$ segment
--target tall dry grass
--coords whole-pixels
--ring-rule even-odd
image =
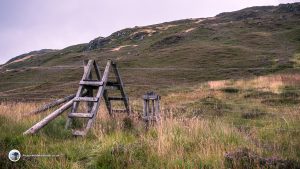
[[[110,164],[114,168],[146,168],[150,166],[154,168],[224,168],[224,154],[245,147],[262,156],[276,156],[282,158],[298,159],[300,132],[300,117],[298,104],[290,105],[284,105],[280,107],[265,106],[258,100],[244,98],[244,92],[226,94],[219,88],[234,87],[240,90],[245,89],[266,90],[276,93],[286,86],[298,84],[300,76],[276,75],[247,80],[209,82],[205,84],[200,84],[187,91],[179,91],[162,97],[162,119],[148,130],[145,130],[145,124],[141,121],[142,99],[131,99],[131,105],[134,112],[131,120],[126,125],[123,116],[110,117],[105,107],[101,106],[98,112],[96,121],[89,135],[84,139],[72,137],[69,130],[64,130],[64,125],[66,121],[66,113],[51,122],[34,137],[23,137],[21,133],[50,113],[53,109],[40,114],[28,117],[24,115],[38,108],[44,103],[18,103],[4,102],[0,104],[0,143],[6,150],[15,147],[25,153],[46,154],[52,154],[61,153],[65,157],[56,159],[38,159],[21,163],[26,168],[32,168],[36,166],[40,168],[96,168],[102,166],[107,168]],[[217,105],[207,105],[203,106],[201,102],[196,102],[206,98],[215,98],[219,100],[221,105],[225,105],[231,111],[217,116],[208,113],[219,110]],[[255,109],[253,119],[244,119],[240,111],[247,111]],[[195,111],[200,108],[203,116],[186,117],[189,110]],[[263,111],[263,116],[257,116],[257,111]],[[229,102],[234,104],[236,100],[240,104],[226,105]],[[189,105],[197,106],[190,110]],[[83,104],[82,109],[87,108]],[[9,162],[3,164],[9,166]]]
[[[0,105],[0,116],[4,117],[15,122],[21,122],[25,119],[33,121],[37,120],[46,114],[50,113],[52,111],[50,110],[49,110],[40,115],[34,116],[26,117],[27,114],[35,110],[36,110],[43,105],[47,103],[45,102],[1,102]]]
[[[207,85],[212,89],[219,89],[227,87],[236,87],[242,89],[255,89],[263,91],[268,91],[276,93],[279,93],[284,86],[299,86],[300,82],[300,74],[279,74],[275,75],[261,76],[250,79],[233,80],[229,80],[213,81],[207,82]]]

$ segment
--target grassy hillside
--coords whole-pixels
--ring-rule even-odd
[[[0,130],[6,132],[0,132],[0,168],[247,168],[300,168],[300,116],[299,112],[300,94],[300,3],[261,7],[254,7],[228,13],[222,13],[214,17],[182,20],[141,27],[128,28],[114,33],[107,37],[99,37],[86,44],[80,44],[42,54],[25,54],[13,59],[0,67]],[[95,126],[86,138],[73,138],[68,130],[64,130],[66,114],[56,119],[34,136],[21,136],[23,132],[52,111],[29,117],[24,115],[51,100],[75,93],[83,72],[82,63],[84,59],[96,59],[103,69],[107,59],[115,60],[119,66],[126,91],[129,95],[133,116],[131,120],[122,117],[110,118],[104,106],[100,107]],[[146,131],[141,120],[142,104],[141,95],[148,91],[154,91],[162,96],[162,121]],[[13,148],[17,148],[24,154],[57,154],[62,156],[54,158],[25,158],[17,163],[7,161],[6,152]]]
[[[50,94],[41,86],[47,86],[52,96],[56,93],[67,94],[69,88],[76,90],[78,80],[81,78],[82,70],[81,66],[84,59],[95,59],[103,66],[108,58],[117,61],[126,85],[152,85],[144,89],[169,88],[171,84],[178,85],[191,85],[210,80],[216,80],[264,75],[279,72],[299,72],[290,68],[299,68],[300,34],[299,3],[271,7],[253,7],[234,12],[221,14],[211,18],[189,19],[141,27],[128,28],[114,33],[108,37],[104,38],[99,37],[89,43],[71,46],[61,50],[40,55],[34,55],[22,61],[8,64],[1,69],[0,92],[11,94],[6,90],[12,90],[16,98],[33,97],[28,91],[41,92],[41,96]],[[162,68],[160,69],[138,69],[140,68]],[[26,96],[22,95],[26,86]],[[63,66],[58,69],[52,66]]]

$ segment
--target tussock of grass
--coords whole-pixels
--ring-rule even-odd
[[[242,118],[249,119],[257,118],[263,116],[267,114],[268,113],[262,112],[259,110],[255,110],[253,111],[247,112],[242,114]]]

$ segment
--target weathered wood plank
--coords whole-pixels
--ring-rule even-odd
[[[118,68],[115,62],[113,62],[112,65],[114,73],[115,73],[117,82],[120,84],[120,91],[123,98],[125,98],[124,101],[124,105],[127,111],[129,117],[130,113],[129,100],[125,93],[124,88],[123,89],[124,85],[123,82],[120,76]]]
[[[103,82],[101,81],[80,81],[80,83],[78,84],[83,85],[97,86],[99,86],[103,85]]]
[[[85,87],[87,90],[88,91],[87,96],[89,97],[93,97],[93,87],[89,86],[85,86]],[[88,112],[89,113],[90,113],[94,104],[93,102],[87,102]],[[90,72],[89,77],[90,80],[93,79],[92,72],[91,74]]]
[[[27,117],[25,116],[29,116],[33,115],[38,114],[45,111],[57,106],[66,102],[72,99],[76,96],[76,94],[72,94],[72,95],[67,96],[63,98],[56,100],[48,104],[44,105],[36,110],[26,114],[26,115],[23,116]],[[85,96],[86,96],[87,92],[85,90],[82,95]]]
[[[67,116],[69,117],[74,118],[93,118],[94,114],[90,113],[71,113]]]
[[[84,101],[89,102],[98,102],[99,99],[96,97],[75,97],[74,100],[74,102]]]
[[[74,136],[85,136],[87,134],[87,130],[72,130],[73,137]]]
[[[101,73],[98,65],[96,61],[94,61],[94,66],[97,78],[98,79],[100,80],[101,78]]]
[[[73,94],[68,96],[67,96],[63,98],[56,100],[48,104],[44,105],[36,110],[26,114],[25,116],[28,116],[38,114],[45,111],[50,109],[61,104],[66,102],[72,99],[77,95]]]
[[[66,110],[71,107],[73,103],[73,99],[71,100],[65,104],[55,111],[44,118],[44,119],[37,123],[29,129],[23,133],[23,135],[34,134],[40,130],[40,129],[46,125],[51,121],[56,118],[56,117],[60,115]]]

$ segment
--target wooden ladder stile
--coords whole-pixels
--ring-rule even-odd
[[[112,88],[106,88],[108,87],[118,87],[115,89],[120,90],[122,96],[116,100],[122,100],[124,103],[126,109],[125,109],[129,116],[130,109],[129,111],[128,99],[124,91],[123,84],[118,71],[115,63],[109,60],[107,63],[102,77],[97,64],[94,60],[90,60],[84,63],[84,73],[80,82],[78,90],[74,99],[72,108],[69,114],[67,119],[66,128],[70,127],[74,118],[84,118],[88,119],[88,120],[84,128],[79,130],[73,130],[73,135],[78,136],[85,136],[89,130],[92,126],[94,121],[96,118],[99,107],[101,102],[101,98],[103,97],[110,116],[113,112],[112,108],[111,101],[113,97],[108,97],[108,90]],[[78,108],[79,102],[87,102],[88,112],[82,113],[77,112]],[[115,74],[117,82],[108,82],[108,75],[112,67],[114,75]],[[97,75],[96,80],[92,80],[92,76],[91,72],[93,66]],[[82,97],[83,89],[87,89],[87,95]],[[97,92],[95,96],[93,96],[93,92],[94,88]]]
[[[66,128],[70,127],[74,118],[88,118],[87,124],[86,125],[84,129],[80,130],[73,130],[73,135],[78,135],[82,136],[86,135],[88,131],[91,127],[93,122],[95,119],[100,103],[102,94],[105,87],[111,62],[112,61],[108,61],[102,78],[97,64],[94,60],[89,60],[87,63],[85,60],[84,67],[84,73],[82,78],[79,84],[79,87],[75,98],[73,104],[72,109],[68,116],[68,119],[66,124]],[[79,113],[77,112],[79,104],[79,102],[87,102],[87,106],[88,108],[87,112],[83,113]],[[92,80],[92,68],[94,67],[96,74],[96,79],[98,80]],[[83,89],[87,89],[87,95],[86,97],[82,97],[82,93]],[[93,89],[94,89],[98,90],[96,95],[94,98],[93,93]],[[93,88],[96,86],[98,88]]]
[[[104,71],[102,76],[98,65],[95,60],[84,61],[84,73],[80,82],[79,83],[79,87],[75,96],[74,95],[68,96],[72,99],[66,98],[70,100],[59,108],[50,114],[23,133],[25,135],[30,134],[34,134],[39,131],[39,130],[64,112],[71,107],[71,111],[69,112],[65,128],[69,128],[73,127],[72,122],[75,118],[81,118],[86,120],[82,129],[78,130],[73,130],[73,136],[85,136],[89,130],[92,126],[96,118],[99,107],[101,102],[101,98],[104,98],[105,104],[107,108],[110,115],[113,116],[113,112],[126,112],[129,116],[130,112],[128,98],[124,91],[124,85],[122,81],[116,64],[109,59],[107,63]],[[111,102],[112,100],[120,101],[124,101],[125,110],[113,110]],[[116,89],[120,91],[121,95],[120,97],[113,96],[109,96],[108,90],[112,89]],[[87,110],[82,112],[78,112],[80,102],[87,102]],[[111,69],[113,69],[113,73],[115,74],[116,79],[115,83],[108,80],[109,74]],[[96,80],[93,80],[92,73],[93,67],[96,75]],[[94,97],[94,90],[98,90],[96,91]],[[63,102],[59,100],[58,103]],[[48,109],[44,108],[40,110]]]

